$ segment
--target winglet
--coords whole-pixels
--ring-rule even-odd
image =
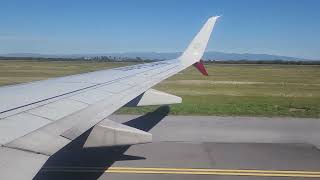
[[[187,67],[197,62],[201,59],[203,55],[210,37],[211,33],[216,22],[216,20],[221,16],[215,16],[210,18],[209,18],[198,33],[194,38],[187,48],[179,58],[181,62],[184,67]]]
[[[208,76],[207,70],[206,70],[202,60],[200,60],[200,61],[193,64],[204,76]]]

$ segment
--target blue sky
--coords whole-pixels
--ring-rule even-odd
[[[139,51],[155,51],[159,52],[178,51],[183,51],[187,45],[209,16],[222,15],[215,28],[207,50],[241,53],[263,53],[320,59],[320,10],[320,0],[156,0],[103,0],[83,0],[0,0],[0,53],[61,53],[65,54],[78,53],[130,52]]]

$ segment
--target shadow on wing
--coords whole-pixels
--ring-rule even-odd
[[[92,129],[90,129],[69,144],[53,155],[49,159],[45,164],[41,170],[35,177],[34,179],[44,180],[69,179],[73,179],[82,180],[80,179],[93,180],[98,179],[111,165],[117,161],[132,160],[138,160],[145,159],[144,157],[125,155],[124,154],[130,146],[109,147],[87,148],[86,149],[82,148],[86,140]],[[123,124],[145,131],[149,131],[155,126],[166,116],[167,116],[170,110],[169,106],[162,106],[154,111],[147,114],[131,120]]]

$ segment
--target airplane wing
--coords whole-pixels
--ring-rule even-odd
[[[208,42],[211,32],[218,17],[210,17],[181,56],[176,59],[136,65],[69,76],[4,87],[0,87],[0,179],[32,179],[49,157],[76,138],[88,130],[92,129],[83,148],[106,146],[128,145],[151,142],[152,134],[108,120],[108,116],[123,106],[141,106],[180,103],[182,98],[151,89],[154,85],[194,64],[198,69],[203,70],[200,61]]]

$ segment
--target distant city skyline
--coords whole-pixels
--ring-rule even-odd
[[[130,1],[101,1],[96,0],[90,1],[73,0],[67,1],[57,0],[53,1],[47,0],[32,0],[28,1],[4,0],[0,3],[0,54],[13,53],[69,54],[128,52],[174,52],[183,51],[208,17],[216,15],[222,15],[215,28],[207,50],[235,53],[247,53],[268,54],[297,57],[309,59],[320,59],[320,25],[319,21],[320,17],[320,1],[316,0],[196,0],[170,0],[152,1],[148,0]]]

